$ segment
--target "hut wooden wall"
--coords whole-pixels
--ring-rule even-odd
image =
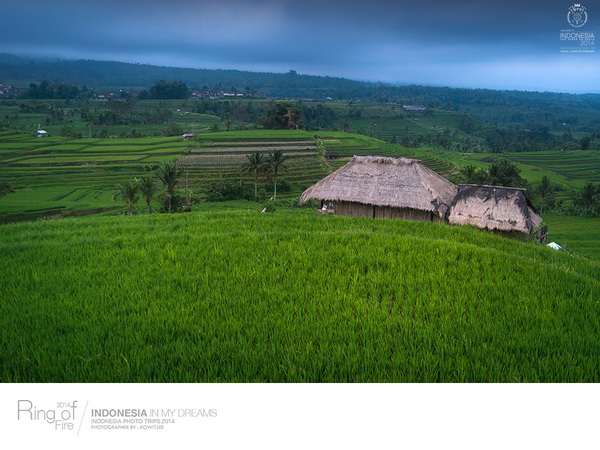
[[[336,213],[341,215],[353,217],[374,217],[374,206],[372,205],[365,204],[353,202],[346,202],[340,201],[335,203],[335,209]]]
[[[402,219],[409,220],[430,221],[434,221],[434,214],[431,212],[412,209],[406,208],[399,208],[383,206],[375,206],[374,217],[379,218]]]
[[[346,216],[355,217],[386,218],[425,221],[442,221],[436,213],[412,209],[369,205],[360,203],[339,201],[335,203],[335,210],[337,214]]]

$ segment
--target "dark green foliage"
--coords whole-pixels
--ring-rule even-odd
[[[573,193],[572,196],[573,203],[575,207],[579,208],[580,214],[577,215],[594,216],[600,215],[600,184],[588,183],[579,190]]]
[[[148,176],[136,181],[139,186],[140,191],[144,198],[146,202],[147,206],[147,213],[150,214],[152,213],[151,202],[158,192],[158,187],[155,182],[154,178],[152,176]]]
[[[301,110],[306,129],[331,129],[340,118],[339,114],[337,112],[321,103],[314,106],[310,106],[306,104],[303,104]]]
[[[117,190],[113,195],[113,200],[120,196],[126,204],[128,208],[128,214],[131,215],[133,214],[133,208],[139,199],[138,193],[140,187],[138,183],[129,181],[124,184],[120,184],[116,186]]]
[[[279,172],[287,170],[287,166],[286,163],[287,157],[284,155],[282,150],[275,150],[269,152],[266,159],[267,174],[270,176],[273,181],[274,192],[273,199],[276,199],[277,193],[277,177]]]
[[[166,210],[170,213],[176,210],[176,206],[172,203],[174,195],[175,186],[181,171],[178,169],[176,161],[170,161],[168,162],[164,162],[158,166],[154,173],[161,182],[165,185],[166,191]]]
[[[238,200],[242,199],[247,200],[252,200],[255,198],[252,191],[252,187],[247,183],[240,183],[222,178],[224,179],[211,183],[208,188],[208,192],[207,201],[214,202],[233,200]]]
[[[273,213],[275,212],[277,207],[274,199],[269,199],[262,205],[263,207],[261,211],[263,213]]]
[[[134,128],[130,128],[129,130],[123,130],[118,134],[119,138],[138,138],[143,137],[142,133]]]
[[[75,138],[81,138],[82,134],[75,131],[74,127],[71,125],[66,125],[62,127],[61,126],[60,134],[61,136]]]
[[[494,153],[517,152],[540,151],[547,150],[559,146],[563,143],[562,139],[551,133],[547,126],[533,125],[531,129],[523,130],[516,128],[495,128],[491,129],[486,133],[485,140],[487,147]]]
[[[163,135],[166,136],[179,136],[183,134],[184,132],[183,128],[179,125],[172,123],[167,125],[167,126],[163,131]]]
[[[481,184],[511,187],[524,187],[528,184],[520,175],[520,171],[516,165],[507,159],[502,159],[497,162],[492,164],[488,170],[477,168],[471,165],[466,166],[461,169],[461,182],[469,184]]]
[[[259,122],[264,114],[261,108],[256,106],[256,104],[250,101],[243,101],[222,101],[207,99],[201,99],[199,100],[194,100],[191,110],[195,113],[215,115],[227,120],[246,123],[253,122]]]
[[[44,80],[38,85],[34,83],[30,84],[28,89],[21,95],[22,98],[33,99],[74,99],[78,97],[81,92],[77,86],[65,83],[54,82],[54,83]]]
[[[10,182],[4,180],[0,180],[0,196],[3,196],[15,192]]]
[[[582,151],[583,150],[588,150],[592,141],[592,137],[588,135],[580,138],[579,143]]]
[[[164,100],[181,99],[185,99],[189,97],[190,91],[186,84],[180,81],[176,81],[168,82],[164,80],[161,80],[148,90],[147,98],[152,99]],[[142,94],[140,98],[145,98],[147,94]]]
[[[566,202],[558,201],[552,205],[551,213],[554,213],[559,215],[578,216],[592,218],[600,217],[600,184],[596,184],[589,182],[579,189],[572,189],[570,193],[570,198],[571,202]]]
[[[531,192],[539,198],[540,213],[542,213],[549,208],[553,208],[555,201],[557,191],[558,193],[561,189],[561,186],[559,184],[555,183],[547,176],[543,176],[541,180],[537,182],[532,185]]]
[[[264,128],[273,129],[284,129],[297,130],[301,128],[303,124],[302,117],[302,113],[298,106],[290,102],[277,102],[274,106],[267,114],[263,121]]]
[[[467,114],[463,114],[461,117],[459,127],[461,130],[468,134],[472,134],[476,129],[476,124],[475,120]]]
[[[463,167],[460,171],[461,177],[461,183],[472,184],[485,184],[488,178],[488,174],[486,170],[481,168],[477,168],[471,165]]]
[[[520,171],[516,165],[516,164],[506,159],[501,159],[501,160],[491,165],[488,171],[488,177],[487,184],[500,186],[515,187],[525,188],[527,184],[526,180],[520,176]]]
[[[256,151],[256,152],[246,156],[247,160],[242,167],[242,173],[252,173],[254,176],[254,186],[255,192],[254,196],[256,200],[258,197],[258,176],[262,173],[267,169],[266,164],[266,160],[260,152]]]
[[[277,180],[277,192],[280,193],[287,193],[292,191],[292,185],[284,179],[279,179],[281,180]],[[273,182],[267,182],[266,187],[267,191],[273,191],[275,187]]]
[[[162,206],[159,212],[162,213],[172,213],[181,212],[182,209],[185,203],[183,197],[177,193],[173,193],[172,195],[167,194],[159,196],[159,200],[161,200]]]

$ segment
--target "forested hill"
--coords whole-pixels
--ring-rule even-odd
[[[0,82],[15,81],[37,82],[43,80],[58,81],[87,86],[94,89],[114,90],[119,89],[136,90],[147,89],[159,80],[174,81],[182,81],[190,87],[200,89],[217,87],[224,90],[235,89],[242,91],[247,89],[269,97],[306,97],[324,99],[328,97],[343,98],[367,98],[372,95],[376,85],[340,78],[300,75],[293,70],[286,74],[250,72],[237,70],[177,68],[117,62],[84,60],[47,62],[39,61],[30,61],[6,55],[0,55]]]
[[[0,83],[25,85],[44,80],[65,82],[98,90],[116,90],[121,89],[135,91],[147,89],[159,80],[182,81],[192,88],[219,88],[225,90],[235,89],[241,92],[251,92],[273,98],[296,98],[361,100],[398,102],[405,104],[417,104],[441,109],[465,111],[483,120],[503,126],[517,125],[526,128],[543,126],[558,131],[564,124],[584,126],[590,130],[600,128],[600,94],[574,94],[539,92],[505,91],[410,85],[394,85],[358,81],[341,78],[297,74],[293,69],[286,73],[262,73],[233,70],[219,70],[178,68],[116,62],[79,60],[75,61],[35,61],[10,55],[0,55]]]

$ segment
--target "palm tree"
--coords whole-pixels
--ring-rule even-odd
[[[548,176],[543,176],[541,180],[533,185],[532,191],[537,194],[541,199],[541,205],[540,212],[543,213],[546,202],[551,201],[554,197],[555,193],[560,190],[560,186],[557,184],[552,182]]]
[[[287,157],[284,155],[282,150],[276,150],[272,152],[269,152],[266,160],[266,164],[268,172],[273,176],[274,186],[274,194],[273,199],[276,200],[277,186],[277,176],[279,171],[288,169],[284,162],[286,161]]]
[[[116,186],[117,190],[112,197],[114,201],[118,197],[122,198],[128,207],[128,214],[131,215],[133,214],[133,207],[139,199],[137,195],[139,188],[138,183],[130,181],[124,184],[120,184]]]
[[[488,178],[488,174],[485,170],[481,168],[477,168],[471,165],[467,165],[460,170],[462,177],[462,182],[469,184],[485,184]]]
[[[247,156],[247,162],[243,164],[242,170],[247,173],[254,172],[255,182],[255,190],[254,194],[255,199],[258,197],[257,192],[258,181],[258,177],[259,173],[265,169],[266,161],[262,154],[257,151],[256,152]]]
[[[8,181],[0,181],[0,196],[2,196],[6,195],[10,193],[14,193],[15,192],[11,185]]]
[[[489,169],[490,184],[499,186],[520,187],[525,187],[526,181],[520,175],[520,170],[516,165],[516,164],[506,159],[502,159],[495,163],[492,163]]]
[[[460,170],[461,174],[465,183],[475,183],[476,175],[477,177],[477,170],[476,166],[468,165],[464,167]]]
[[[576,193],[573,199],[575,203],[587,209],[592,209],[599,206],[600,202],[600,185],[597,186],[591,182],[590,182],[582,187],[580,191]]]
[[[159,165],[155,172],[155,174],[159,179],[166,187],[168,202],[168,212],[171,213],[172,211],[172,199],[176,183],[177,183],[180,172],[175,161],[168,162],[164,162]]]
[[[158,187],[152,177],[148,176],[143,178],[140,180],[135,179],[138,182],[139,188],[146,201],[148,214],[152,214],[151,202],[154,197],[158,191]]]

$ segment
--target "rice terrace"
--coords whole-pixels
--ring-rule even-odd
[[[508,144],[508,128],[439,105],[408,108],[393,100],[308,102],[276,101],[257,96],[249,100],[139,100],[136,107],[113,124],[78,118],[92,101],[76,100],[48,119],[34,100],[0,100],[4,117],[0,131],[1,226],[0,378],[1,382],[194,382],[394,382],[574,382],[600,382],[600,232],[598,212],[600,161],[596,134],[586,141],[588,128],[573,129],[569,140],[558,132],[530,144],[550,147],[516,151],[518,141]],[[527,222],[517,237],[493,229],[489,202],[507,203],[510,196],[518,197],[524,219],[511,215],[505,222]],[[123,123],[163,109],[171,111],[167,121],[139,125],[136,130]],[[466,219],[476,208],[453,203],[460,191],[462,198],[480,200],[477,221]],[[537,242],[532,232],[547,226],[547,240],[562,245],[559,252]],[[414,212],[408,198],[398,193],[408,185],[426,213]],[[500,185],[501,170],[512,170],[514,185]],[[377,203],[385,190],[395,190],[394,203]],[[178,170],[171,182],[163,181],[170,167]],[[141,191],[144,179],[151,179],[147,196]],[[327,180],[332,181],[334,195],[327,197]],[[102,106],[94,114],[108,116],[108,109]],[[461,216],[455,223],[448,220],[452,211]],[[356,180],[349,169],[361,164]],[[559,148],[542,139],[562,140]],[[43,122],[50,132],[38,138]],[[385,189],[372,182],[385,177]]]

